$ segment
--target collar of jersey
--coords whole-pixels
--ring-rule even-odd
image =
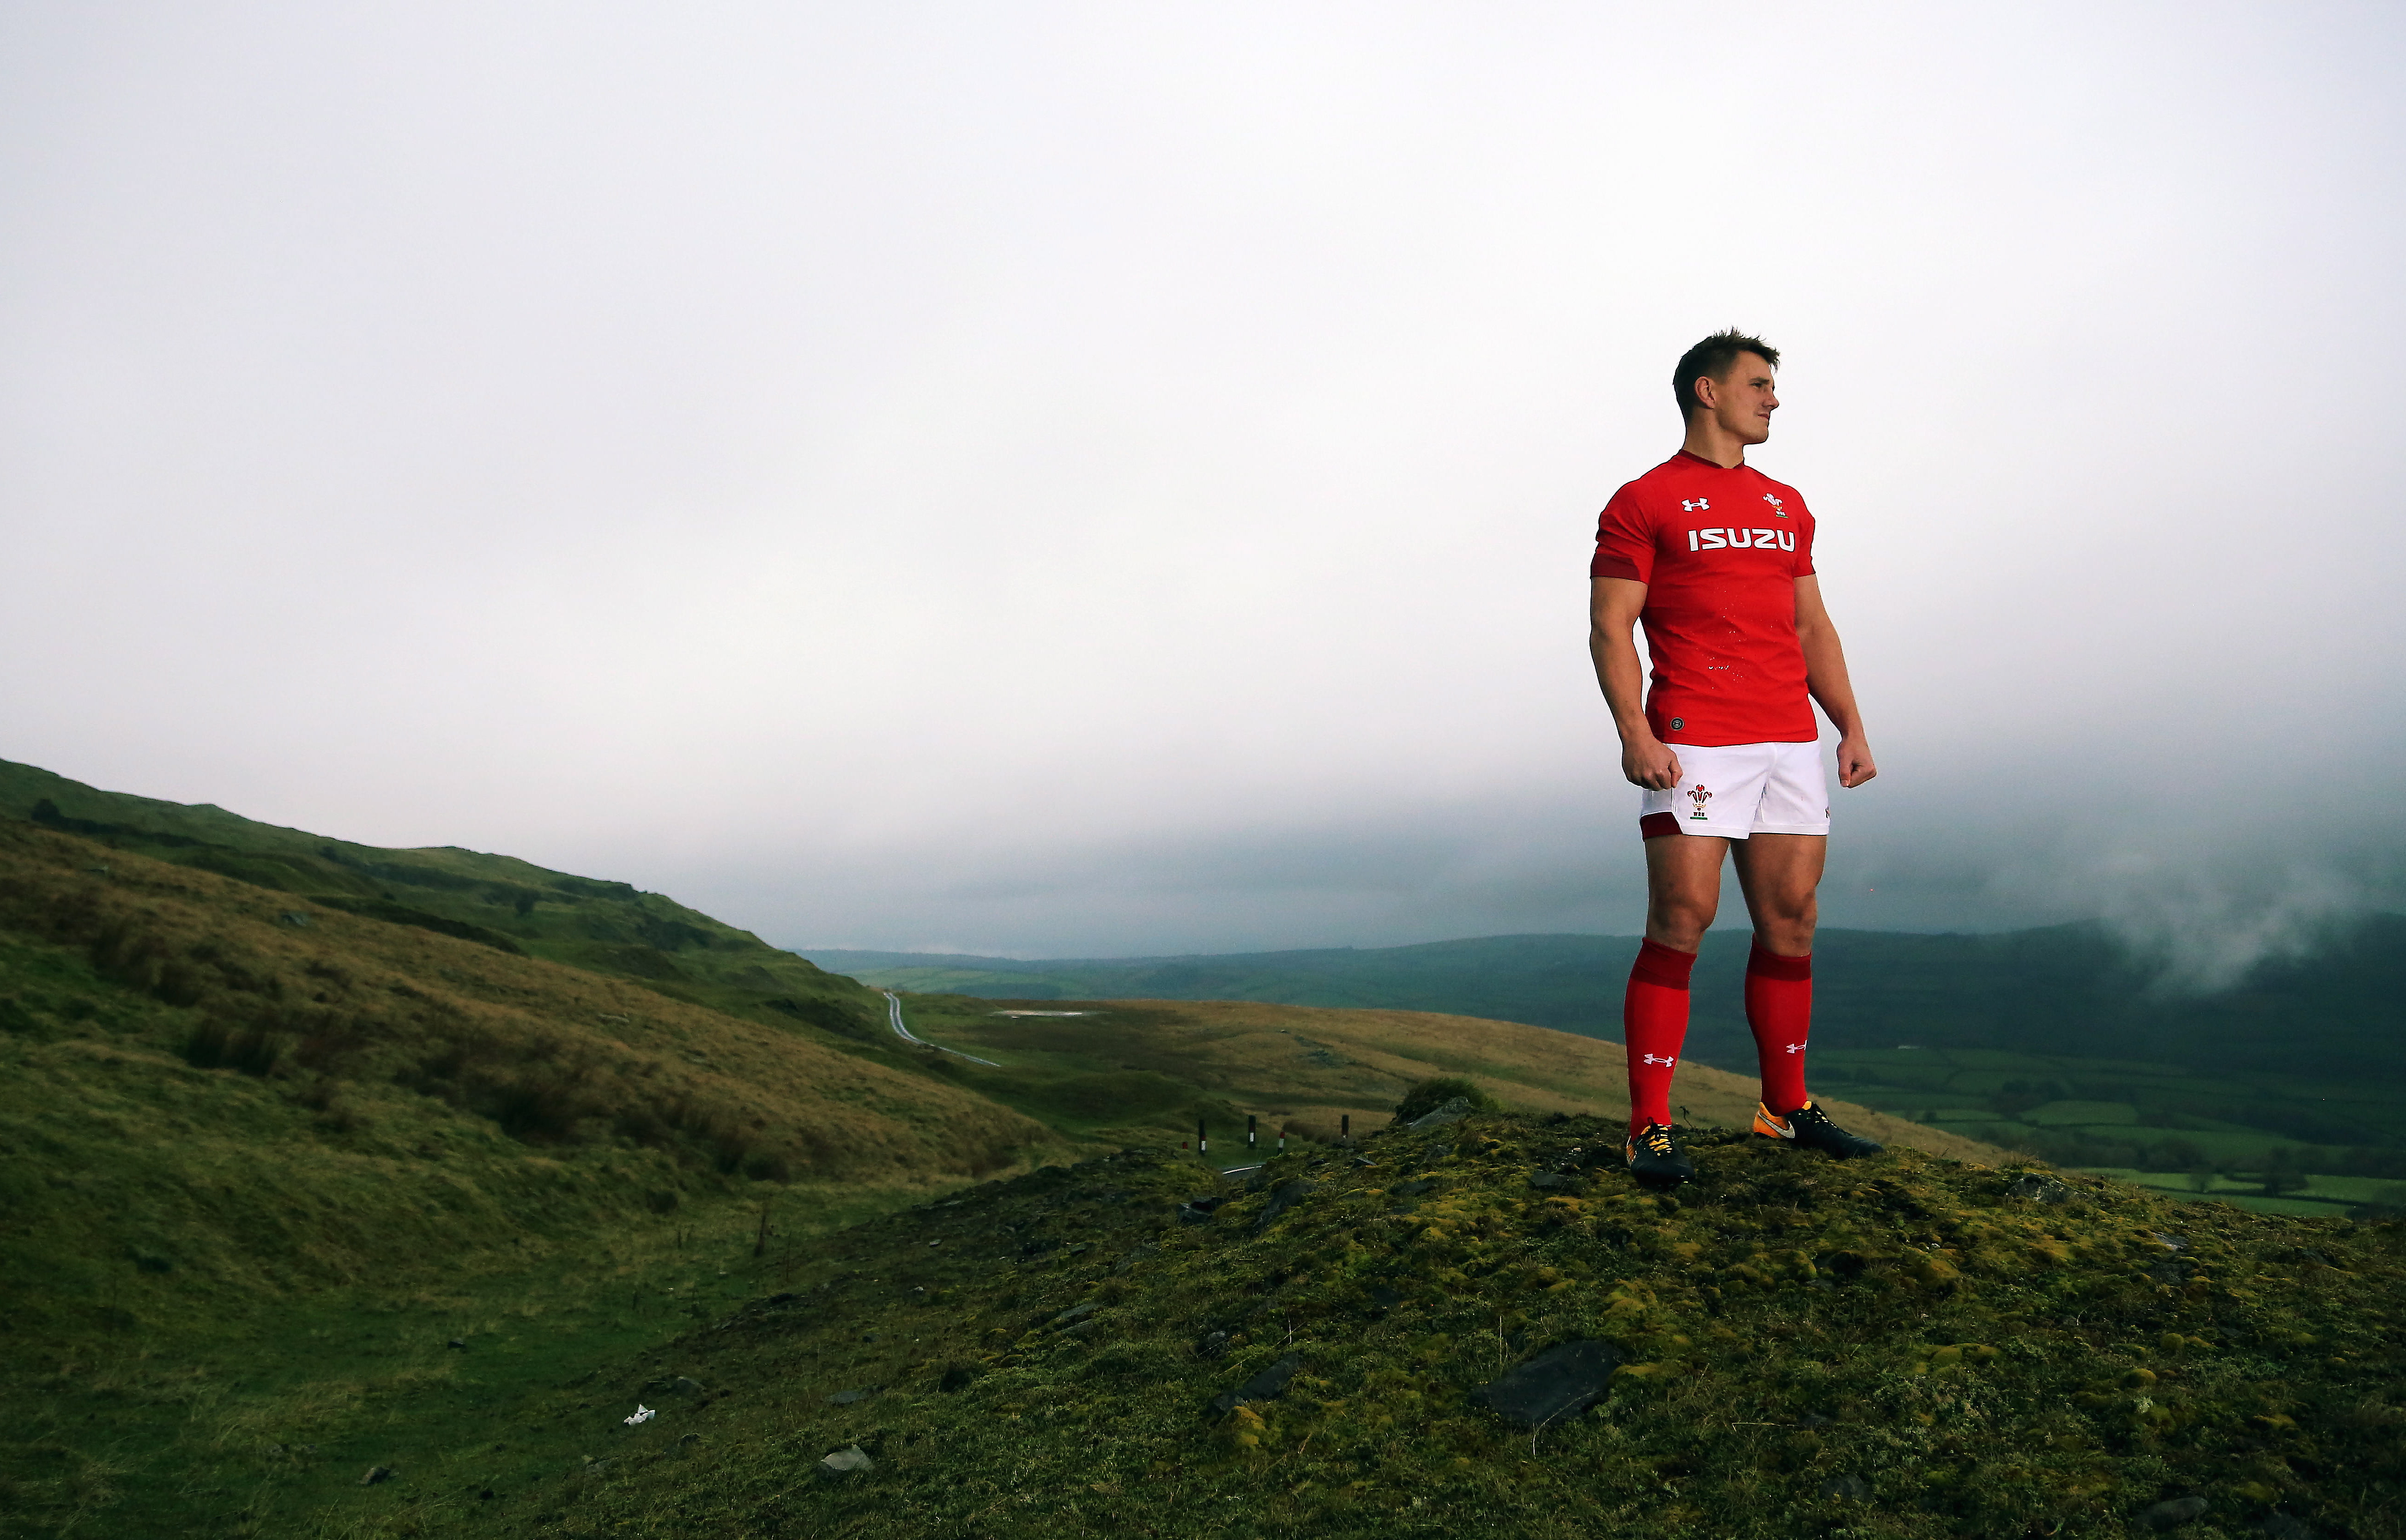
[[[1738,467],[1724,467],[1683,448],[1675,454],[1675,459],[1685,459],[1704,467],[1720,472],[1733,472],[1749,469],[1743,461]]]

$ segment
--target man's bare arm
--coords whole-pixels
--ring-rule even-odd
[[[1807,674],[1808,690],[1841,735],[1836,756],[1840,785],[1850,788],[1865,784],[1877,773],[1864,733],[1838,634],[1826,611],[1815,575],[1796,579],[1796,624]]]
[[[1633,580],[1599,576],[1592,580],[1590,644],[1598,680],[1622,742],[1621,769],[1630,783],[1648,789],[1667,790],[1677,785],[1682,770],[1675,751],[1657,738],[1643,712],[1643,672],[1633,632],[1645,602],[1649,586]]]

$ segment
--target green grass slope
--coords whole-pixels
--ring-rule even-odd
[[[1063,1148],[1046,1129],[979,1095],[875,1060],[858,1042],[778,1014],[756,1021],[673,999],[642,983],[336,909],[23,822],[0,822],[0,1381],[13,1414],[0,1436],[0,1532],[177,1533],[204,1500],[232,1527],[264,1533],[353,1480],[299,1468],[245,1484],[228,1508],[222,1452],[267,1426],[284,1446],[414,1448],[379,1431],[408,1407],[435,1411],[505,1402],[561,1360],[651,1338],[672,1323],[653,1286],[680,1273],[678,1238],[697,1229],[757,1236],[756,1218],[795,1237]],[[723,1287],[714,1272],[681,1279],[691,1300]],[[492,1343],[470,1373],[452,1337]]]
[[[211,805],[184,805],[94,788],[36,768],[0,760],[0,818],[21,819],[112,847],[304,897],[312,904],[639,981],[656,993],[766,1023],[800,1022],[868,1043],[883,1040],[882,1004],[851,979],[830,974],[740,929],[632,885],[548,870],[519,859],[448,847],[392,851],[259,823]]]
[[[550,1398],[552,1469],[531,1481],[490,1474],[512,1427],[472,1420],[349,1533],[396,1535],[1051,1536],[1195,1533],[1234,1536],[2399,1536],[2406,1241],[2399,1229],[2170,1204],[2122,1185],[1904,1152],[1847,1165],[1731,1133],[1699,1140],[1700,1180],[1674,1199],[1641,1194],[1593,1157],[1618,1132],[1593,1119],[1480,1114],[1446,1128],[1382,1132],[1360,1152],[1313,1149],[1235,1183],[1168,1151],[1132,1151],[1001,1182],[843,1232],[810,1264],[752,1274],[760,1293],[667,1348],[621,1361]],[[1591,1343],[1593,1401],[1534,1429],[1498,1417],[1478,1392],[1551,1348]]]

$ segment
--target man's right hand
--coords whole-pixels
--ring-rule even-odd
[[[1624,742],[1621,763],[1624,775],[1631,784],[1648,790],[1670,790],[1676,787],[1681,777],[1681,767],[1673,748],[1649,734],[1641,741]]]

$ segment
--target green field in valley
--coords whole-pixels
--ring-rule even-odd
[[[2373,915],[2332,933],[2315,956],[2267,961],[2225,991],[2193,996],[2172,990],[2105,929],[2088,925],[1977,936],[1824,931],[1816,948],[1813,1081],[1832,1095],[2069,1166],[2182,1177],[2176,1189],[2277,1212],[2385,1212],[2406,1180],[2406,1136],[2388,1110],[2406,1091],[2406,916]],[[1463,1013],[1614,1038],[1633,938],[1514,935],[1410,946],[1168,958],[1026,960],[805,949],[821,965],[879,985],[991,998],[1231,999]],[[1747,934],[1726,929],[1709,936],[1698,965],[1688,1060],[1750,1075],[1754,1054],[1740,1007]]]

